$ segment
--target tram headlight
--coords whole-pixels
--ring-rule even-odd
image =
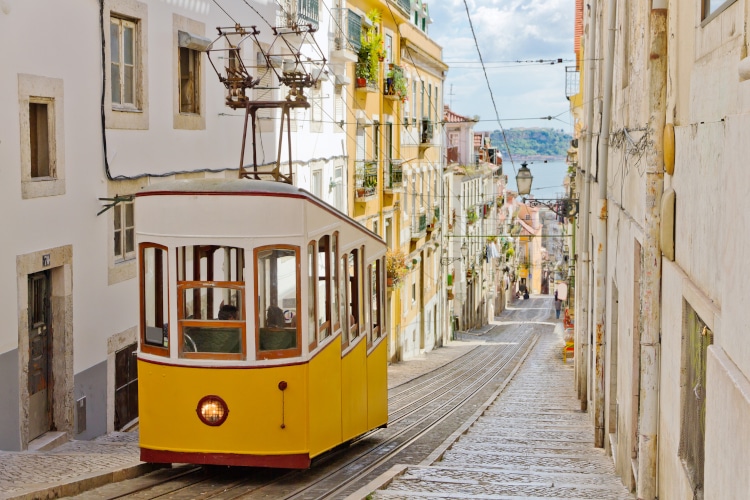
[[[218,396],[210,395],[202,398],[198,403],[196,410],[199,419],[205,424],[211,426],[218,426],[224,423],[228,416],[229,410],[227,405],[223,399]]]

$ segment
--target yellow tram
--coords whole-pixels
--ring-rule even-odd
[[[386,246],[381,238],[305,191],[285,183],[242,179],[208,179],[163,182],[146,188],[135,196],[140,288],[140,349],[138,355],[141,459],[145,462],[215,464],[307,469],[314,457],[370,430],[387,425],[386,314],[384,300]]]

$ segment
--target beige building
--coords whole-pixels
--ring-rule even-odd
[[[595,426],[595,443],[610,453],[621,480],[643,498],[745,499],[750,491],[750,332],[746,304],[750,287],[740,268],[750,242],[750,197],[750,176],[744,162],[750,153],[750,60],[747,56],[749,47],[750,3],[744,0],[621,2],[599,0],[578,6],[578,20],[582,22],[582,89],[572,104],[584,106],[574,110],[579,133],[577,186],[581,204],[576,247],[576,376],[578,393]]]

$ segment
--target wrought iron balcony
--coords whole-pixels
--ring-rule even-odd
[[[412,216],[412,232],[411,236],[412,240],[418,239],[422,237],[426,234],[427,226],[427,214],[416,214]]]
[[[377,168],[375,162],[364,162],[360,161],[355,163],[355,197],[358,199],[362,199],[373,196],[377,193]]]
[[[389,165],[388,171],[386,177],[385,184],[386,182],[386,189],[391,191],[398,190],[402,189],[403,185],[403,172],[401,162],[401,160],[392,160]]]
[[[315,31],[319,28],[319,0],[283,0],[279,5],[276,24],[277,28],[295,28],[301,25],[311,25]]]
[[[434,130],[433,127],[433,122],[432,122],[426,118],[423,118],[421,124],[420,145],[429,145],[433,143]]]

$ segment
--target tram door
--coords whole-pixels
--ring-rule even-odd
[[[28,284],[29,296],[28,308],[29,314],[29,355],[28,378],[29,402],[29,440],[33,440],[48,431],[52,428],[51,377],[50,373],[52,336],[50,298],[50,274],[48,270],[30,275]]]

